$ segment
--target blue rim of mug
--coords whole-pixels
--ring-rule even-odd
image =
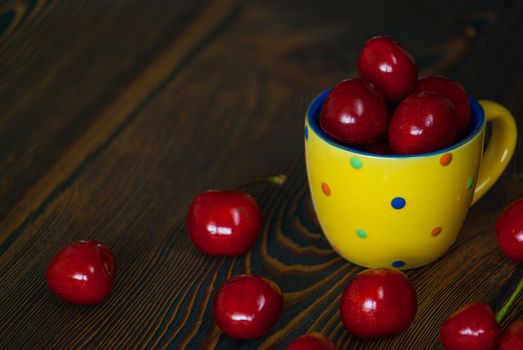
[[[414,154],[400,155],[396,154],[390,155],[377,154],[367,152],[344,145],[337,142],[324,133],[319,126],[319,115],[324,102],[331,89],[329,88],[321,93],[312,101],[307,110],[306,117],[309,125],[317,136],[318,135],[323,141],[342,150],[347,151],[364,156],[380,158],[398,159],[413,158],[418,158],[430,156],[439,155],[453,151],[468,143],[480,134],[484,127],[485,121],[484,111],[478,102],[469,96],[469,101],[471,108],[471,121],[467,137],[464,138],[460,141],[446,148],[431,152],[419,154]]]

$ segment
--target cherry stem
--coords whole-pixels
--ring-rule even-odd
[[[251,186],[252,185],[260,184],[264,183],[271,184],[279,186],[283,184],[286,181],[287,177],[285,174],[279,174],[281,175],[276,175],[263,178],[258,178],[252,181],[239,186],[239,189],[243,189]]]
[[[502,307],[497,314],[496,317],[497,322],[500,323],[518,295],[523,288],[523,278],[522,278],[514,291],[507,301]]]

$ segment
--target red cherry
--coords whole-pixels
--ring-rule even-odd
[[[320,333],[313,332],[301,336],[292,341],[286,348],[286,350],[336,350],[336,345],[326,337]]]
[[[239,191],[212,190],[200,194],[193,201],[190,207],[187,218],[187,224],[191,239],[195,246],[205,253],[211,255],[235,256],[245,254],[255,243],[261,228],[261,212],[257,203],[250,195]]]
[[[507,207],[498,218],[496,225],[496,235],[498,243],[501,249],[506,256],[518,262],[523,262],[523,199],[519,199]]]
[[[465,135],[469,126],[471,118],[471,109],[466,90],[458,83],[451,79],[445,77],[431,76],[419,78],[415,91],[418,92],[428,91],[438,93],[445,97],[454,105],[456,116],[456,126],[458,135]]]
[[[500,332],[500,328],[489,305],[485,303],[473,303],[465,306],[457,311],[444,321],[440,330],[440,338],[446,350],[487,350],[494,349],[497,344]]]
[[[388,115],[386,102],[380,92],[371,84],[360,79],[348,79],[340,82],[333,88],[327,97],[321,111],[319,122],[323,131],[334,139],[345,144],[359,145],[375,143],[385,135],[389,119]]]
[[[399,154],[416,154],[429,152],[441,149],[449,146],[455,141],[456,135],[455,115],[454,108],[449,100],[438,94],[427,92],[423,92],[410,96],[403,100],[397,108],[392,116],[388,132],[388,137],[390,146],[393,152]]]
[[[406,330],[414,320],[417,308],[417,297],[415,289],[405,274],[397,270],[382,268],[368,269],[358,274],[348,285],[343,293],[340,308],[341,318],[346,328],[357,337],[371,339],[392,335]]]
[[[60,298],[70,303],[81,305],[89,305],[99,303],[105,299],[111,292],[115,276],[115,262],[113,254],[108,247],[96,241],[91,240],[87,241],[82,241],[72,243],[60,251],[53,257],[48,266],[46,274],[46,278],[49,289]]]
[[[214,299],[213,309],[214,319],[219,328],[225,333],[234,338],[247,339],[257,338],[267,333],[277,322],[282,312],[283,306],[283,297],[280,289],[277,284],[268,279],[252,275],[237,275],[224,282],[217,292]]]
[[[519,350],[523,349],[523,318],[514,322],[502,333],[498,347],[498,350]]]
[[[376,36],[365,43],[359,56],[358,66],[360,77],[374,84],[384,95],[391,102],[400,100],[408,95],[415,87],[418,76],[418,69],[412,56],[397,42],[391,38],[384,36]]]

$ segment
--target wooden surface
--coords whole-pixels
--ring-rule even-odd
[[[419,292],[418,316],[409,330],[397,336],[374,341],[359,341],[344,330],[338,315],[338,301],[345,284],[362,269],[342,260],[328,247],[314,216],[307,187],[303,151],[303,122],[306,105],[318,92],[355,73],[357,53],[366,39],[382,32],[396,37],[412,52],[424,73],[446,74],[459,80],[475,98],[491,98],[505,104],[521,121],[523,114],[523,1],[333,1],[95,1],[0,0],[0,349],[214,349],[282,349],[292,338],[309,331],[320,331],[335,341],[340,349],[439,349],[438,328],[448,314],[469,301],[484,300],[497,310],[523,275],[523,268],[503,257],[495,242],[494,225],[499,211],[512,200],[523,195],[523,143],[521,137],[514,159],[501,180],[470,212],[459,238],[444,258],[429,266],[408,272]],[[208,188],[233,188],[255,177],[285,173],[290,178],[280,189],[264,185],[250,188],[265,213],[263,231],[254,249],[243,258],[214,258],[202,255],[190,244],[184,220],[191,198]],[[285,291],[285,308],[282,318],[268,336],[250,341],[237,341],[221,334],[212,321],[210,306],[215,289],[230,275],[247,271],[272,277]],[[96,307],[78,307],[64,303],[47,290],[44,275],[47,264],[56,251],[77,239],[97,239],[109,245],[117,258],[118,276],[111,298]],[[503,326],[523,316],[523,303],[521,299],[503,321]]]

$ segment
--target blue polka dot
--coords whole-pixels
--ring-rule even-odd
[[[395,209],[401,209],[405,207],[406,203],[405,199],[401,197],[394,197],[391,202],[391,206]]]
[[[308,140],[308,128],[309,127],[305,126],[304,137],[305,135],[305,140]]]
[[[400,268],[404,266],[405,266],[405,262],[401,260],[397,260],[392,263],[392,266],[396,268]]]

